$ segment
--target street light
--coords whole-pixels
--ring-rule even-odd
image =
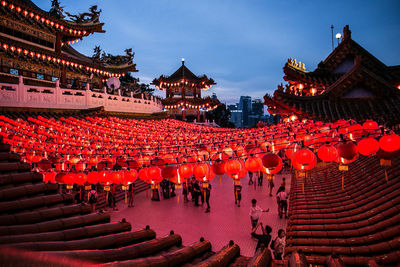
[[[340,41],[340,40],[342,36],[341,33],[337,33],[335,36],[338,42],[338,46]]]

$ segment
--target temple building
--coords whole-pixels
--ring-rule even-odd
[[[372,119],[391,124],[400,124],[400,66],[387,66],[372,55],[351,38],[351,32],[348,25],[344,27],[342,41],[325,60],[318,64],[317,68],[313,72],[306,71],[304,64],[293,59],[289,59],[283,69],[285,75],[284,80],[288,82],[285,86],[279,85],[272,96],[267,93],[264,97],[264,104],[268,106],[268,112],[272,114],[279,114],[285,119],[308,118],[325,121],[334,121],[340,119],[350,119],[361,120]]]
[[[205,75],[201,76],[197,76],[190,71],[185,65],[184,59],[182,59],[182,66],[170,76],[166,76],[162,75],[158,78],[153,80],[152,84],[154,84],[158,89],[166,91],[166,97],[162,101],[164,108],[167,109],[169,114],[177,119],[186,120],[189,116],[193,118],[198,122],[205,122],[205,116],[206,112],[216,108],[220,103],[218,99],[209,97],[201,98],[201,92],[202,90],[206,91],[216,84],[213,79],[209,78]]]
[[[104,33],[103,26],[99,19],[101,11],[96,6],[92,6],[89,11],[78,15],[73,15],[63,10],[58,1],[53,1],[50,11],[44,11],[29,0],[0,1],[0,88],[0,106],[54,108],[77,109],[85,109],[103,106],[106,110],[124,112],[140,112],[147,113],[161,111],[162,107],[159,99],[133,99],[132,92],[123,92],[118,78],[129,72],[137,72],[136,66],[133,62],[134,54],[131,49],[125,49],[126,55],[115,56],[101,52],[100,48],[96,46],[94,55],[90,57],[84,55],[75,50],[71,45],[94,33]]]

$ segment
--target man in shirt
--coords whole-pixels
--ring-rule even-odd
[[[252,206],[251,206],[249,214],[250,216],[252,228],[253,230],[257,225],[257,224],[262,212],[268,212],[269,210],[269,208],[265,210],[256,205],[257,201],[256,199],[252,199]]]

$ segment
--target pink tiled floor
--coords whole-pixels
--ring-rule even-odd
[[[242,178],[242,187],[243,185],[241,207],[237,207],[234,203],[234,199],[232,179],[224,175],[221,179],[217,176],[211,183],[212,189],[210,201],[211,213],[204,213],[206,205],[198,207],[195,207],[191,201],[184,203],[181,189],[176,190],[179,197],[179,204],[176,197],[171,199],[163,199],[159,202],[151,201],[144,192],[137,195],[135,199],[135,207],[129,208],[122,202],[118,203],[119,211],[110,211],[112,222],[125,218],[132,224],[133,229],[144,228],[147,224],[156,231],[158,237],[166,235],[172,230],[181,235],[183,240],[183,245],[188,245],[199,240],[201,236],[211,241],[213,251],[217,251],[232,240],[240,246],[242,255],[247,256],[253,256],[256,244],[256,241],[250,237],[251,228],[249,216],[249,209],[251,205],[251,199],[255,197],[258,201],[258,205],[265,209],[270,207],[270,212],[262,214],[261,220],[265,225],[269,225],[273,228],[272,236],[274,238],[280,228],[286,228],[286,219],[280,219],[277,212],[277,207],[275,193],[281,183],[282,177],[286,177],[286,189],[288,193],[290,189],[290,174],[275,175],[275,185],[272,198],[267,193],[267,181],[264,179],[262,187],[248,186],[248,177]]]

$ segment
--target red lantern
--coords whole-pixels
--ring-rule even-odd
[[[59,172],[55,177],[55,181],[59,184],[64,184],[64,179],[66,175],[67,174],[63,172]]]
[[[207,174],[208,174],[209,170],[209,165],[205,163],[198,163],[194,166],[193,171],[193,173],[196,179],[202,181]]]
[[[173,168],[175,167],[169,166],[165,166],[161,171],[161,176],[165,179],[169,180],[173,178],[173,177],[177,175],[177,169]]]
[[[222,161],[219,159],[217,159],[212,165],[213,172],[218,175],[223,175],[225,172],[225,165],[224,161]]]
[[[56,182],[55,177],[57,173],[55,172],[46,172],[41,174],[43,174],[43,182],[46,183],[54,183]]]
[[[76,171],[82,172],[83,171],[86,169],[86,162],[83,160],[81,160],[75,164],[75,167]]]
[[[89,172],[87,176],[87,183],[92,184],[97,184],[99,180],[99,176],[100,176],[99,172],[95,171],[91,171],[93,172]]]
[[[126,185],[127,185],[134,182],[137,179],[138,175],[137,171],[135,169],[131,169],[131,170],[124,171],[123,176],[123,184]]]
[[[318,150],[317,154],[320,159],[325,162],[330,162],[335,160],[338,158],[338,154],[336,149],[334,146],[327,144],[323,144]]]
[[[51,162],[47,159],[41,159],[38,163],[38,165],[37,163],[39,169],[42,171],[46,171],[50,169],[51,169],[52,165],[51,167]]]
[[[269,154],[264,155],[262,159],[262,166],[261,171],[265,173],[270,175],[278,173],[282,168],[283,165],[282,160],[278,155],[271,153],[267,153]]]
[[[358,152],[363,155],[365,156],[369,156],[374,155],[378,152],[379,148],[379,144],[377,140],[369,137],[370,138],[365,138],[359,141],[357,145]]]
[[[103,185],[109,185],[111,181],[111,176],[109,171],[105,170],[99,172],[98,182]]]
[[[178,169],[180,177],[184,178],[182,179],[187,179],[191,177],[193,174],[193,167],[192,165],[187,163],[188,164],[185,164],[181,165]]]
[[[83,185],[87,180],[87,175],[85,173],[81,172],[80,173],[76,173],[74,177],[74,182],[79,185]]]
[[[399,136],[395,134],[389,134],[382,136],[379,141],[379,144],[380,148],[386,152],[392,152],[396,151],[400,149],[400,136]]]
[[[147,182],[150,182],[152,184],[156,184],[162,181],[161,170],[159,167],[153,166],[148,168],[147,169],[147,178],[148,178]]]
[[[121,184],[123,180],[123,175],[122,171],[114,171],[110,173],[110,182],[114,184]]]
[[[250,157],[246,160],[245,164],[245,168],[249,171],[252,172],[256,172],[260,170],[262,166],[262,162],[260,158],[258,157]]]
[[[317,162],[317,158],[314,153],[313,155],[312,161],[307,164],[300,164],[294,160],[292,162],[294,168],[301,171],[308,171],[314,168]]]
[[[339,162],[343,164],[348,164],[356,160],[358,156],[357,146],[351,141],[350,141],[346,143],[341,143],[337,145],[338,156],[339,158]]]
[[[231,177],[238,174],[240,171],[242,167],[240,161],[235,159],[231,159],[225,162],[225,172],[227,175]]]
[[[377,131],[378,129],[379,131],[379,127],[377,122],[371,120],[367,120],[367,121],[363,123],[363,128],[366,132],[371,133],[373,133]]]
[[[139,163],[135,160],[132,158],[128,158],[126,161],[127,167],[133,169],[137,170],[139,167]]]
[[[138,178],[145,182],[147,182],[148,178],[147,171],[148,167],[144,167],[146,168],[141,168],[138,173]]]

